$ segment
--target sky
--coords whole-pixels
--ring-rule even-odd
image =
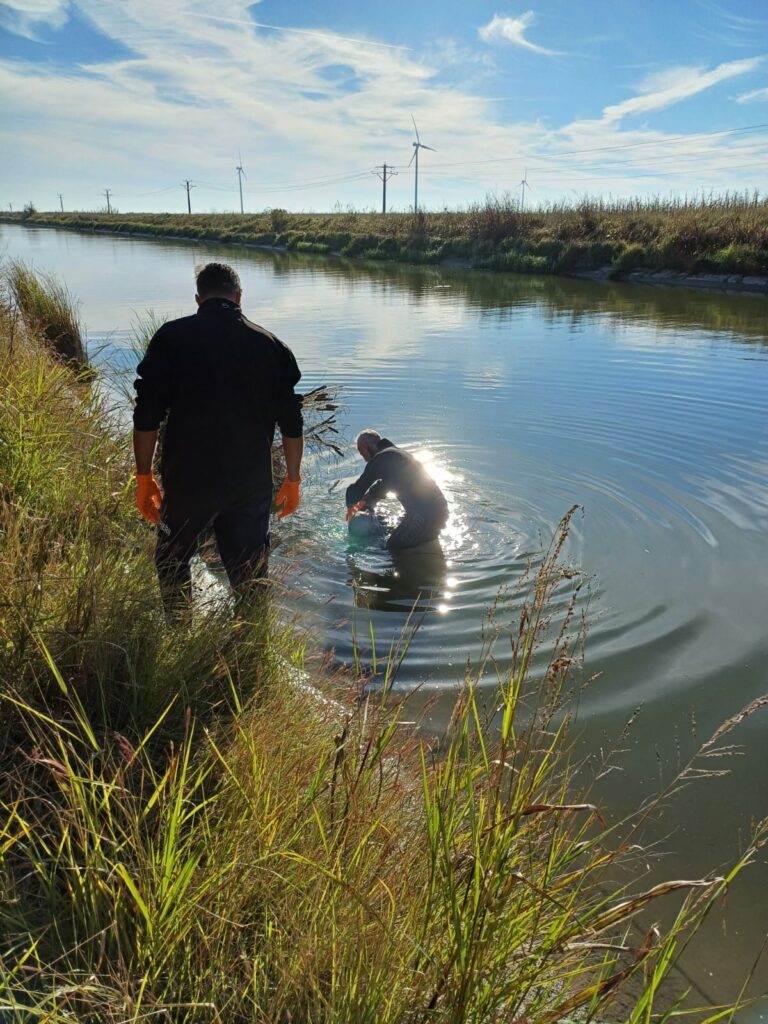
[[[768,192],[768,0],[473,0],[389,0],[377,3],[342,0],[86,0],[0,0],[0,146],[0,204],[16,209],[30,201],[40,210],[98,210],[109,200],[118,211],[186,211],[188,179],[193,212],[239,210],[237,165],[242,166],[245,211],[275,208],[322,211],[381,208],[382,184],[375,172],[384,163],[398,172],[387,184],[389,209],[409,210],[414,203],[413,118],[426,149],[420,150],[419,203],[425,209],[464,208],[491,195],[522,197],[533,205],[592,196],[696,195],[738,190]]]

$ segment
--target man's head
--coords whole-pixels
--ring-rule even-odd
[[[381,438],[380,434],[372,428],[367,428],[357,435],[356,441],[358,452],[367,463],[377,454]]]
[[[196,274],[196,281],[197,291],[196,298],[198,305],[213,297],[228,299],[239,306],[242,294],[240,280],[236,271],[228,265],[223,263],[211,262],[197,269]]]

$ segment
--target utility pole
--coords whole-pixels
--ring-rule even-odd
[[[61,212],[63,213],[64,212],[63,201],[63,195],[60,193],[58,193],[58,197],[60,201]]]
[[[375,168],[373,172],[382,182],[383,187],[382,208],[382,213],[386,214],[386,188],[388,179],[398,174],[397,170],[390,167],[385,163],[380,167]]]
[[[185,179],[181,186],[186,189],[187,197],[188,213],[191,214],[191,207],[190,192],[191,188],[197,187],[188,179]]]
[[[105,189],[103,193],[105,195],[107,204],[107,210],[108,214],[111,214],[111,206],[110,201],[111,189]]]

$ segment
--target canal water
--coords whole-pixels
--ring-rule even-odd
[[[599,675],[580,696],[575,735],[578,756],[597,755],[615,745],[630,717],[635,719],[598,791],[609,818],[619,820],[662,787],[718,725],[768,688],[768,303],[761,297],[348,261],[190,243],[116,238],[2,225],[0,252],[60,275],[80,302],[91,349],[113,367],[129,366],[128,345],[135,318],[149,309],[162,318],[194,311],[194,265],[214,258],[234,262],[242,276],[245,312],[291,345],[304,373],[303,387],[343,384],[344,459],[310,466],[301,511],[278,528],[275,570],[284,577],[289,599],[342,662],[351,660],[353,634],[369,658],[371,624],[380,655],[401,634],[415,605],[421,624],[399,678],[435,699],[432,716],[439,724],[470,660],[481,653],[483,619],[501,589],[511,587],[539,560],[563,513],[580,504],[566,549],[567,558],[589,575],[587,669]],[[731,737],[742,749],[728,763],[731,773],[690,787],[673,797],[662,820],[650,822],[646,839],[663,843],[662,861],[649,860],[649,877],[695,877],[728,863],[746,847],[753,823],[768,814],[768,709],[745,721]],[[383,550],[351,550],[343,517],[343,488],[362,468],[350,441],[370,425],[422,457],[448,496],[452,513],[438,551],[394,560]],[[702,1000],[716,1002],[738,992],[768,928],[768,871],[763,850],[682,965]],[[768,961],[755,972],[754,992],[768,989]],[[758,1004],[737,1017],[745,1023],[768,1018]]]

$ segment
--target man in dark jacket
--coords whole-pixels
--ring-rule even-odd
[[[301,375],[291,350],[269,332],[245,319],[240,308],[241,290],[238,274],[226,264],[210,263],[197,272],[197,314],[165,323],[154,335],[137,370],[134,428],[138,510],[145,519],[159,526],[156,561],[163,600],[169,612],[181,608],[190,597],[190,562],[202,533],[212,526],[224,566],[237,593],[266,573],[269,548],[269,520],[272,503],[272,446],[276,424],[280,428],[287,472],[277,497],[281,518],[296,511],[300,501],[300,470],[303,452],[302,398],[293,391]],[[161,422],[166,421],[161,448],[161,490],[151,470]]]
[[[446,524],[448,517],[448,508],[446,500],[440,489],[421,463],[412,455],[371,429],[366,429],[357,436],[357,448],[367,466],[357,481],[349,486],[346,491],[347,521],[351,519],[357,508],[370,507],[393,491],[406,513],[387,541],[389,548],[407,548],[435,540]]]

